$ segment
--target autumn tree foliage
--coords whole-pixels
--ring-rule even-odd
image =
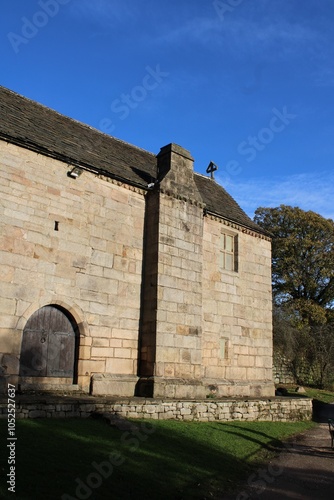
[[[274,307],[274,347],[276,352],[280,351],[290,360],[292,370],[297,381],[314,383],[321,386],[332,381],[334,373],[334,221],[327,219],[312,211],[304,211],[297,207],[282,205],[276,208],[258,208],[255,213],[255,222],[272,234],[272,272]]]

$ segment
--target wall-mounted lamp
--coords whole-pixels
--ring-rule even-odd
[[[68,177],[75,179],[81,175],[82,173],[82,169],[78,167],[75,167],[71,169],[73,170],[67,172]]]

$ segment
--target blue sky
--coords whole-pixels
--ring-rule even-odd
[[[174,142],[189,150],[195,159],[195,170],[203,175],[211,159],[220,167],[215,178],[227,189],[251,217],[258,206],[277,206],[283,203],[315,211],[326,217],[334,218],[334,119],[333,115],[334,87],[334,5],[332,0],[170,0],[166,2],[147,0],[13,0],[3,2],[0,22],[1,50],[1,79],[0,84],[73,118],[157,154],[162,146]]]

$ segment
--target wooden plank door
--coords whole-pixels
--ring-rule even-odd
[[[75,354],[75,326],[69,318],[60,308],[53,306],[45,306],[34,313],[29,319],[24,329],[23,334],[20,364],[20,375],[27,377],[48,377],[73,378],[74,374]]]

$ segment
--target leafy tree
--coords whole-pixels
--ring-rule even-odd
[[[274,303],[274,346],[289,358],[296,379],[300,378],[302,372],[308,370],[312,379],[322,386],[334,367],[334,222],[311,211],[306,212],[297,207],[282,205],[276,208],[258,208],[255,213],[255,222],[273,235],[272,252],[272,272]]]
[[[289,300],[307,300],[324,307],[330,307],[334,305],[334,222],[330,219],[326,219],[312,211],[305,212],[299,208],[281,205],[277,208],[257,208],[254,221],[273,235],[273,291],[277,302]]]

